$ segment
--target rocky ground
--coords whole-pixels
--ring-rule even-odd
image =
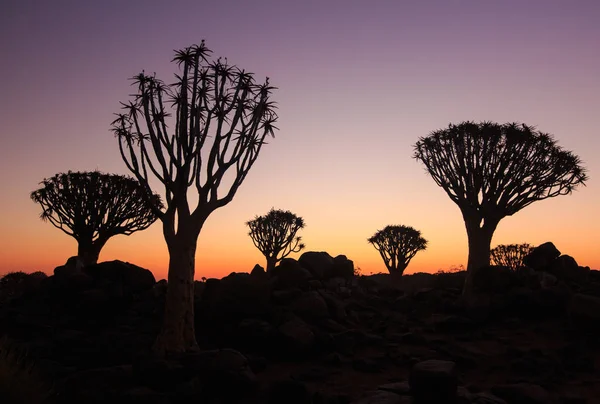
[[[167,282],[156,282],[149,271],[117,260],[83,268],[74,260],[56,270],[52,277],[35,274],[0,281],[0,335],[6,335],[0,349],[6,362],[6,352],[27,352],[27,357],[14,356],[12,368],[35,362],[34,370],[11,375],[15,381],[0,388],[13,402],[42,403],[41,389],[53,393],[44,402],[69,403],[105,403],[110,401],[134,403],[293,403],[319,404],[470,403],[489,404],[512,403],[598,403],[600,395],[600,272],[578,266],[573,259],[544,244],[528,261],[529,267],[515,272],[495,266],[481,270],[475,281],[479,296],[476,302],[464,303],[460,295],[465,273],[415,274],[396,279],[387,275],[355,276],[352,260],[316,252],[304,253],[299,260],[286,259],[269,275],[258,266],[250,273],[234,273],[222,279],[196,283],[196,330],[201,351],[161,360],[147,354],[160,326]]]

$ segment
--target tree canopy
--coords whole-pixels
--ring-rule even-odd
[[[368,240],[379,252],[390,274],[394,274],[401,275],[417,252],[426,249],[427,245],[427,240],[423,238],[420,231],[409,226],[401,225],[388,225],[383,229],[378,231],[371,237]]]
[[[31,199],[42,206],[41,219],[50,223],[78,241],[80,248],[80,255],[95,245],[99,247],[97,253],[109,238],[119,234],[128,235],[147,228],[156,220],[162,206],[161,198],[156,194],[148,194],[145,188],[132,178],[115,174],[106,174],[98,171],[84,172],[70,172],[60,173],[41,182],[42,187],[31,193]],[[86,263],[91,263],[86,259]]]
[[[512,215],[535,201],[571,193],[576,186],[585,183],[587,176],[578,156],[561,148],[549,133],[536,131],[534,127],[516,123],[501,124],[490,122],[475,123],[467,121],[456,125],[450,124],[448,128],[434,131],[427,137],[421,137],[416,144],[414,157],[422,162],[434,180],[458,206],[474,210],[482,220],[487,217],[502,217]]]
[[[534,127],[517,123],[500,124],[491,122],[476,123],[467,121],[431,132],[428,136],[419,138],[414,149],[414,158],[422,162],[433,179],[459,207],[464,218],[469,244],[469,255],[467,267],[467,276],[463,293],[471,293],[473,271],[490,264],[490,246],[494,231],[502,218],[512,215],[534,202],[570,193],[579,185],[585,185],[587,175],[578,156],[561,148],[550,134],[538,131]]]
[[[255,245],[267,259],[267,270],[271,270],[275,264],[292,253],[301,251],[305,247],[301,240],[301,236],[296,236],[297,232],[305,226],[304,220],[290,211],[277,210],[271,209],[265,216],[256,216],[253,220],[246,222],[250,230],[249,235]]]

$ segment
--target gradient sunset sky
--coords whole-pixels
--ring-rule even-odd
[[[536,245],[550,240],[565,254],[572,255],[580,264],[600,269],[600,99],[600,2],[595,0],[435,1],[298,1],[274,0],[268,1],[4,0],[0,8],[1,56],[0,71],[1,123],[0,274],[16,270],[50,272],[77,252],[75,240],[38,218],[41,208],[28,198],[42,179],[60,172],[98,169],[105,172],[129,174],[119,155],[117,141],[109,130],[113,115],[134,91],[128,79],[143,69],[170,83],[177,68],[170,62],[174,50],[205,40],[208,47],[233,64],[255,73],[260,82],[267,75],[276,88],[280,129],[264,150],[231,204],[213,213],[200,234],[195,277],[221,277],[232,271],[244,272],[265,261],[248,236],[245,222],[274,208],[289,210],[304,218],[307,227],[300,233],[309,250],[348,255],[364,273],[385,271],[383,261],[366,239],[390,223],[417,227],[429,241],[429,249],[416,255],[406,272],[433,272],[467,263],[466,231],[459,210],[412,156],[413,143],[433,130],[465,120],[527,123],[554,135],[560,145],[581,156],[590,177],[586,187],[580,187],[571,195],[538,202],[501,221],[491,245],[527,242]],[[101,253],[100,261],[119,259],[151,269],[159,279],[166,277],[168,257],[159,222],[146,231],[111,239]]]

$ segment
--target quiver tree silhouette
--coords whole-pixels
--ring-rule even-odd
[[[296,235],[299,230],[304,228],[305,224],[303,219],[288,211],[271,209],[265,216],[257,216],[252,220],[246,223],[250,229],[249,235],[254,244],[265,257],[267,262],[266,272],[271,271],[277,263],[290,254],[300,251],[306,247],[301,241],[301,237]]]
[[[511,269],[516,270],[524,266],[523,262],[523,258],[531,252],[533,248],[530,244],[525,243],[521,244],[498,245],[490,251],[491,264],[499,266],[503,266]]]
[[[536,201],[570,193],[579,184],[585,185],[587,176],[579,158],[574,154],[559,147],[551,135],[538,131],[534,127],[515,123],[500,124],[491,122],[476,123],[467,121],[457,125],[451,124],[445,129],[437,130],[419,139],[415,146],[414,158],[422,162],[433,179],[460,208],[467,231],[469,250],[466,280],[462,294],[469,295],[473,290],[472,285],[473,273],[480,268],[490,264],[490,247],[493,234],[500,220],[515,213]]]
[[[396,276],[401,276],[413,257],[415,256],[418,251],[425,250],[427,246],[427,240],[421,236],[421,232],[409,226],[399,225],[388,225],[383,229],[378,231],[371,237],[368,240],[379,252],[390,274]]]
[[[195,350],[197,346],[194,327],[194,292],[195,256],[198,236],[206,220],[212,212],[230,202],[256,160],[268,136],[274,136],[276,117],[274,102],[270,100],[273,88],[267,78],[263,84],[257,84],[253,75],[221,59],[209,61],[210,51],[203,42],[177,51],[173,60],[181,70],[173,84],[166,84],[152,75],[141,73],[132,79],[138,91],[131,101],[122,104],[125,112],[118,114],[111,127],[118,139],[120,153],[127,167],[146,188],[150,189],[150,176],[156,177],[163,187],[167,208],[158,216],[163,224],[163,232],[169,253],[168,285],[163,324],[154,346],[154,351],[158,354]],[[188,192],[195,194],[190,199]]]
[[[158,213],[163,206],[159,195],[150,193],[139,182],[132,178],[114,174],[105,174],[97,171],[87,172],[60,173],[41,182],[42,187],[31,193],[31,199],[42,206],[41,219],[49,222],[78,241],[78,255],[85,265],[97,263],[101,249],[111,237],[121,234],[128,235],[147,228],[156,221]]]

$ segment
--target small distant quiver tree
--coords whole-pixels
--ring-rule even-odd
[[[531,252],[534,247],[529,244],[524,243],[520,244],[511,244],[507,245],[501,244],[490,250],[491,263],[494,265],[507,267],[513,270],[517,270],[523,266],[523,258]]]
[[[120,175],[102,173],[97,171],[87,172],[60,173],[41,182],[42,187],[31,193],[31,199],[42,206],[41,219],[50,223],[78,241],[78,255],[86,265],[95,264],[98,260],[101,249],[111,237],[121,234],[128,235],[147,228],[157,220],[156,211],[162,208],[161,198],[155,194],[147,194],[147,190],[135,179]]]
[[[271,271],[277,263],[290,254],[300,251],[306,247],[301,241],[301,237],[296,235],[299,230],[304,228],[305,224],[302,218],[289,211],[271,209],[265,216],[258,216],[254,219],[246,223],[250,229],[249,235],[254,244],[265,257],[267,262],[266,270]]]
[[[416,142],[414,157],[422,162],[434,180],[460,208],[466,226],[469,248],[467,275],[463,292],[466,296],[472,292],[473,272],[490,264],[490,247],[493,234],[500,220],[515,213],[536,201],[571,193],[576,186],[585,183],[587,176],[579,158],[574,154],[559,147],[551,135],[538,131],[533,127],[523,124],[511,123],[501,124],[489,122],[463,122],[457,125],[451,124],[445,129],[437,130]]]
[[[379,252],[390,274],[396,276],[402,276],[402,274],[418,251],[425,250],[427,246],[427,240],[421,236],[421,232],[409,226],[399,225],[388,225],[383,229],[378,231],[371,237],[368,240]]]
[[[197,346],[194,325],[194,292],[195,256],[198,237],[205,222],[212,212],[226,205],[231,201],[257,159],[268,135],[273,137],[277,118],[271,96],[273,88],[267,78],[263,84],[257,83],[252,74],[221,59],[209,62],[210,50],[203,43],[176,51],[173,61],[181,68],[173,84],[167,84],[152,75],[141,73],[133,78],[137,93],[131,101],[122,104],[124,111],[112,122],[112,129],[117,137],[121,156],[128,168],[148,190],[151,186],[151,176],[164,186],[166,209],[159,215],[169,253],[168,282],[163,324],[154,346],[154,352],[160,355],[195,350]]]

